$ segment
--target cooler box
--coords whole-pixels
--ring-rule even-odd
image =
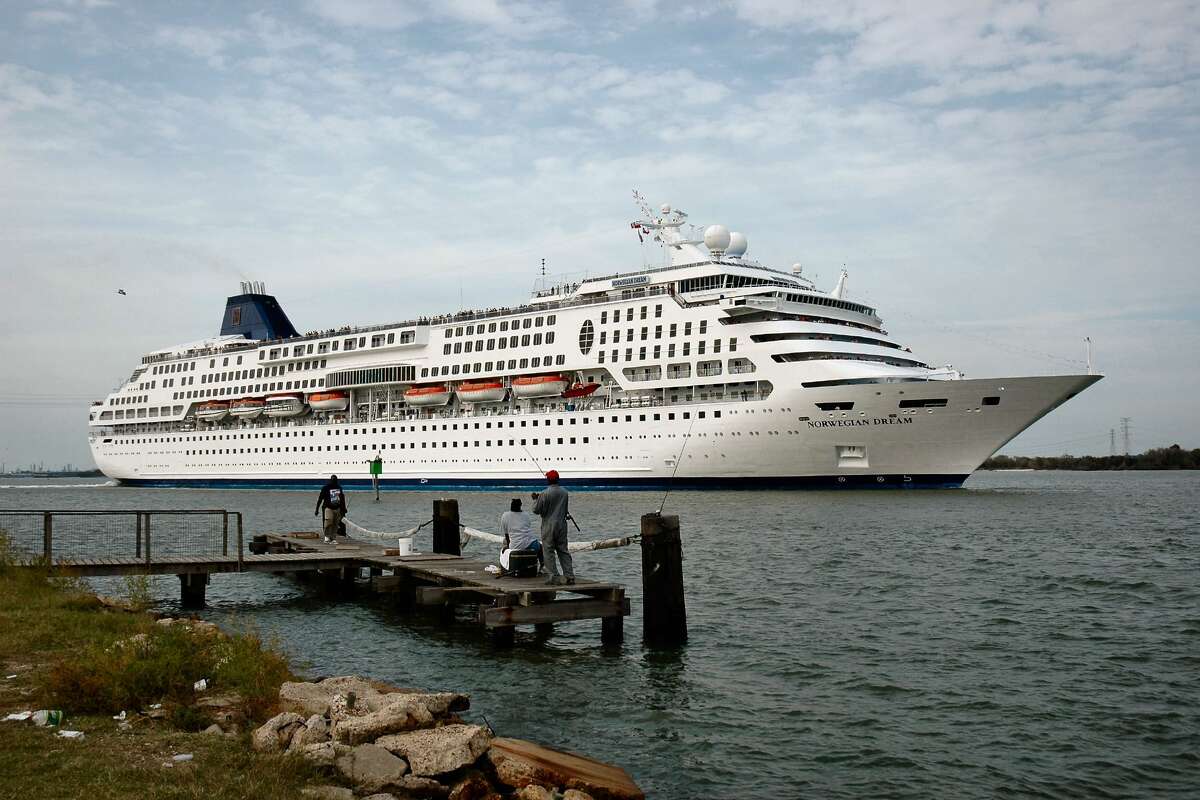
[[[536,553],[531,551],[514,551],[509,553],[509,571],[514,577],[525,578],[529,578],[536,577],[539,567],[539,562]]]

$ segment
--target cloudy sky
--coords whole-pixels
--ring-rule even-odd
[[[878,306],[890,332],[934,364],[952,363],[970,376],[1082,372],[1085,335],[1108,378],[1017,439],[1007,453],[1109,452],[1109,430],[1132,416],[1134,449],[1173,442],[1200,447],[1200,279],[1197,274],[1200,156],[1200,12],[1195,2],[925,0],[907,3],[777,0],[594,3],[485,0],[310,0],[306,2],[169,3],[92,0],[8,1],[0,7],[0,350],[6,376],[0,391],[0,460],[87,464],[85,404],[121,383],[145,351],[216,333],[225,297],[244,279],[264,280],[301,330],[513,302],[529,292],[543,257],[552,273],[612,272],[658,259],[632,235],[630,189],[747,233],[752,257],[779,267],[798,261],[828,289],[845,263],[852,297]]]

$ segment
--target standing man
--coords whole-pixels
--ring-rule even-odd
[[[541,540],[544,557],[550,575],[546,583],[550,585],[560,585],[565,582],[559,574],[555,556],[561,559],[566,584],[572,586],[575,582],[572,557],[568,548],[568,494],[559,484],[559,473],[551,468],[545,475],[549,485],[546,491],[540,494],[532,494],[535,501],[533,512],[542,517],[541,528]]]
[[[345,493],[340,484],[336,475],[331,475],[330,480],[321,488],[314,515],[319,515],[324,508],[323,527],[323,541],[327,543],[334,543],[340,523],[348,508]]]
[[[375,493],[375,502],[379,502],[380,475],[382,475],[383,461],[379,452],[377,451],[374,457],[369,463],[373,486]]]

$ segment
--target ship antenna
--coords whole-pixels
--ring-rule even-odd
[[[671,475],[668,481],[667,487],[657,513],[660,517],[673,485],[674,478],[681,462],[682,456],[686,447],[690,440],[692,429],[697,417],[693,417],[686,434],[684,442],[679,452],[676,457],[676,462]]]

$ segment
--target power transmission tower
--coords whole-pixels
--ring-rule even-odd
[[[1121,425],[1124,451],[1124,455],[1128,456],[1130,452],[1130,428],[1131,418],[1127,417],[1121,417]]]

